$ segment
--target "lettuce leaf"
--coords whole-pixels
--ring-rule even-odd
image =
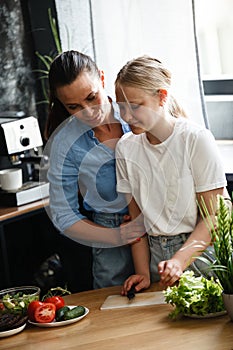
[[[172,305],[176,308],[168,315],[173,319],[179,318],[184,315],[194,315],[204,316],[210,313],[220,312],[224,310],[224,306],[222,298],[222,289],[219,283],[216,282],[212,276],[211,279],[207,279],[202,276],[196,278],[193,271],[185,271],[180,278],[178,286],[169,287],[164,291],[165,301]]]

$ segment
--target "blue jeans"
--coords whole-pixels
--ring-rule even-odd
[[[134,269],[131,252],[131,248],[128,244],[124,246],[117,247],[111,248],[92,248],[93,262],[92,270],[93,274],[93,287],[94,289],[117,285],[122,285],[127,278],[132,274],[134,274]],[[123,220],[124,215],[120,214],[93,213],[92,218],[93,222],[103,226],[112,228],[119,227]]]
[[[182,247],[184,243],[187,239],[191,233],[181,234],[174,236],[148,236],[148,239],[150,247],[151,257],[150,264],[151,282],[157,282],[160,280],[160,276],[158,272],[158,263],[161,261],[171,259],[174,254]],[[208,272],[208,267],[202,260],[196,259],[192,264],[188,266],[187,270],[193,270],[196,276],[200,276],[209,277],[215,274],[211,273],[213,272]],[[201,254],[213,263],[215,259],[213,247],[209,246],[205,252]]]

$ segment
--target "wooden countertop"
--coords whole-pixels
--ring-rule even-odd
[[[28,204],[16,207],[0,207],[0,222],[10,219],[15,218],[15,217],[30,213],[30,212],[38,210],[48,206],[49,202],[49,199],[47,198],[41,200],[29,203]]]
[[[229,350],[233,348],[233,323],[227,315],[215,318],[205,319],[196,319],[184,318],[178,321],[173,321],[169,319],[168,315],[172,308],[169,304],[134,307],[110,310],[99,310],[107,296],[119,293],[121,287],[112,287],[102,289],[74,294],[65,297],[67,305],[83,305],[90,309],[89,314],[84,318],[78,322],[63,327],[47,328],[40,328],[35,326],[29,325],[20,333],[7,338],[0,339],[0,349],[23,350],[77,350],[117,350],[121,349],[132,350],[162,350],[166,349],[179,350],[187,349],[192,350]],[[159,290],[158,285],[153,285],[149,291]]]

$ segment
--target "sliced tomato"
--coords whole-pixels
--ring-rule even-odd
[[[56,310],[60,310],[59,309],[65,306],[65,302],[63,298],[60,296],[52,296],[47,298],[43,301],[49,303],[53,303],[56,306]]]
[[[55,318],[56,311],[56,307],[54,304],[50,303],[43,302],[42,305],[38,306],[35,310],[34,317],[36,322],[43,323],[47,323],[52,322]]]
[[[30,321],[35,321],[34,315],[36,308],[42,305],[44,303],[40,301],[33,301],[29,303],[27,311],[28,315]]]

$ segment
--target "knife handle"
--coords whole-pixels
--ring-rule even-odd
[[[133,285],[127,293],[127,296],[129,300],[133,299],[135,296],[136,291],[135,290],[135,286]]]

